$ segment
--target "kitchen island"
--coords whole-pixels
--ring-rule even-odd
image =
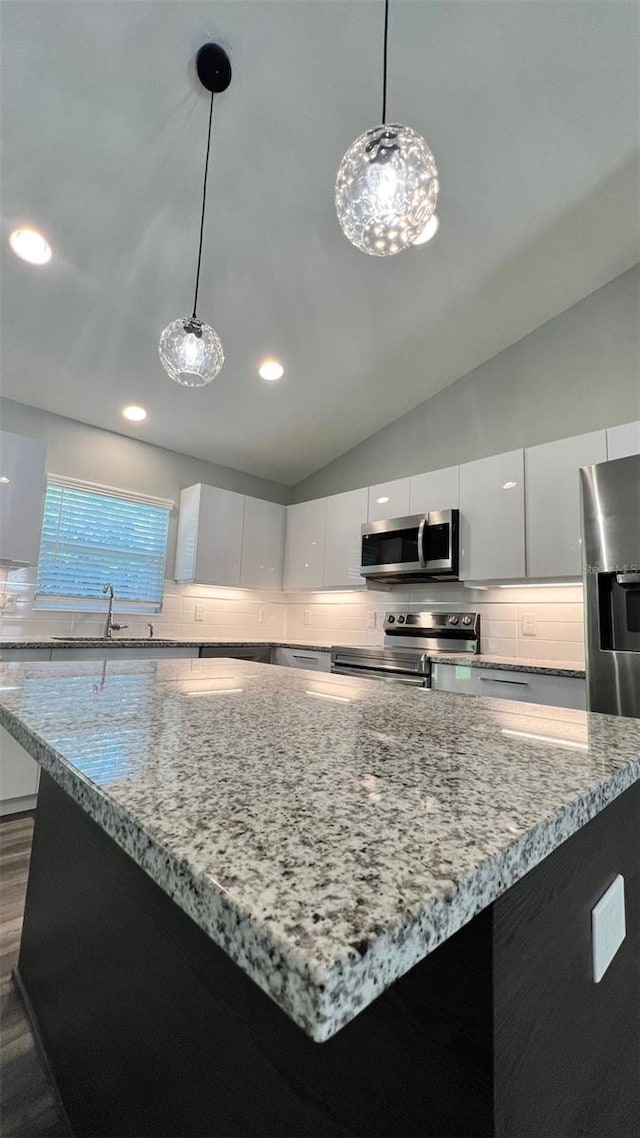
[[[0,665],[0,722],[43,767],[18,977],[44,1050],[76,1135],[469,1135],[633,1135],[638,1127],[640,876],[640,723],[635,720],[398,687],[221,659]],[[591,974],[590,911],[619,872],[626,878],[627,937],[599,985]]]

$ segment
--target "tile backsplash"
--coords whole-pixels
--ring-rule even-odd
[[[481,616],[481,651],[491,655],[584,662],[582,587],[577,586],[469,589],[458,583],[409,586],[380,591],[372,589],[294,593],[182,585],[166,581],[162,613],[150,616],[118,612],[117,601],[113,619],[128,626],[127,635],[147,637],[149,620],[153,621],[156,636],[170,638],[289,639],[313,644],[377,645],[383,642],[382,624],[385,611],[411,606],[478,611]],[[33,608],[33,569],[12,572],[3,588],[15,599],[15,608],[0,611],[0,635],[5,637],[101,635],[105,620],[99,613],[46,611]]]

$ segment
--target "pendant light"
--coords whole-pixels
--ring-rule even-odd
[[[163,331],[159,344],[160,359],[169,376],[179,384],[190,387],[201,387],[215,379],[220,372],[224,362],[224,354],[220,338],[212,327],[197,318],[197,306],[202,252],[214,95],[227,89],[231,80],[231,66],[226,52],[217,44],[209,43],[201,46],[196,58],[196,70],[201,83],[211,94],[209,114],[198,253],[192,316],[175,319]]]
[[[434,157],[424,138],[410,127],[386,122],[389,0],[385,0],[384,11],[383,84],[382,124],[360,135],[347,150],[338,169],[335,190],[336,209],[339,222],[347,238],[360,250],[374,256],[392,255],[412,246],[423,234],[436,208],[439,187],[437,170]]]

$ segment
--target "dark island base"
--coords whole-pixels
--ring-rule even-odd
[[[640,786],[634,786],[499,900],[404,977],[327,1043],[315,1044],[43,773],[41,782],[19,966],[20,983],[75,1135],[111,1138],[343,1136],[554,1138],[565,1136],[636,1138],[640,1130]],[[591,981],[590,910],[618,872],[625,876],[628,937],[600,985]]]

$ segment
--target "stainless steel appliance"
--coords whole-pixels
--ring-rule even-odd
[[[200,650],[200,658],[225,658],[255,662],[266,663],[272,663],[272,650],[270,645],[249,647],[242,647],[210,645],[203,645]]]
[[[425,688],[431,687],[431,658],[444,653],[478,653],[480,644],[480,616],[474,612],[455,613],[427,611],[415,612],[408,609],[386,613],[384,623],[384,645],[379,648],[353,648],[333,647],[331,654],[331,672],[337,674],[397,682]]]
[[[580,469],[583,534],[583,576],[584,584],[588,706],[591,711],[640,717],[640,456],[632,456]]]
[[[361,559],[361,575],[370,580],[393,581],[419,581],[437,579],[458,579],[458,532],[459,510],[430,511],[425,514],[367,523],[362,526]]]

